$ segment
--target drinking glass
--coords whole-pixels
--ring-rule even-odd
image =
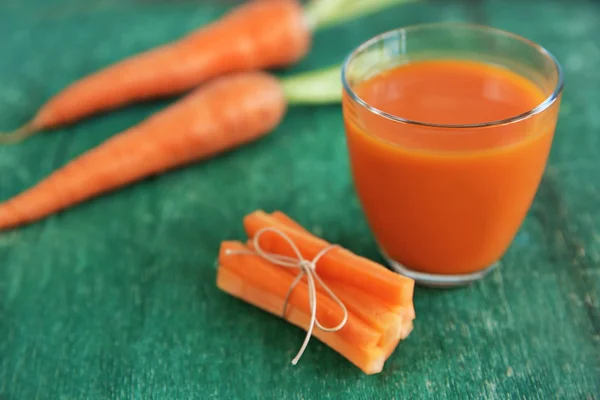
[[[352,179],[365,216],[382,254],[393,269],[423,285],[447,287],[461,285],[480,279],[496,266],[517,233],[530,207],[543,175],[555,130],[563,84],[562,70],[554,56],[541,46],[517,35],[490,27],[459,23],[437,23],[407,27],[383,33],[364,42],[349,55],[343,65],[342,76],[344,92],[343,111]],[[444,124],[438,122],[433,114],[419,120],[409,119],[402,112],[392,113],[380,109],[357,93],[358,86],[409,62],[465,60],[503,68],[534,84],[543,94],[543,100],[527,111],[501,120],[479,121],[469,124]],[[494,85],[484,88],[493,95]]]

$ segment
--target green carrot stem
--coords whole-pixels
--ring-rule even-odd
[[[310,0],[305,9],[305,13],[310,23],[314,30],[321,29],[333,25],[340,24],[346,21],[359,18],[385,9],[390,7],[415,0]]]
[[[289,105],[308,105],[331,104],[340,103],[342,94],[341,73],[341,67],[338,65],[331,67],[305,72],[282,78],[281,81],[287,101]]]

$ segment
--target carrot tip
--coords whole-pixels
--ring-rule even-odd
[[[15,144],[24,140],[28,138],[38,132],[38,130],[34,128],[30,122],[29,122],[21,127],[11,132],[0,132],[0,145]]]

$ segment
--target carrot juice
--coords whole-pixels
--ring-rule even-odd
[[[386,258],[410,272],[419,274],[467,276],[485,270],[498,261],[510,245],[527,213],[540,183],[550,150],[555,127],[559,101],[554,102],[543,112],[531,113],[549,97],[543,86],[503,66],[477,60],[447,58],[416,60],[386,69],[354,84],[344,95],[344,116],[352,176],[359,199],[374,236]]]

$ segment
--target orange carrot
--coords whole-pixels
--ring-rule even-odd
[[[405,306],[412,303],[414,281],[397,274],[374,262],[356,255],[345,249],[338,248],[330,251],[321,258],[317,266],[317,272],[325,281],[333,281],[369,292],[381,299],[392,307]],[[305,258],[312,259],[324,248],[330,245],[329,243],[306,232],[301,232],[282,223],[262,211],[255,211],[244,218],[244,226],[249,237],[253,238],[259,230],[268,227],[274,227],[287,234],[300,250]],[[288,243],[275,233],[267,231],[261,236],[260,245],[267,252],[290,256],[295,256]]]
[[[237,7],[220,19],[176,41],[124,60],[77,81],[49,100],[23,129],[11,137],[4,137],[5,141],[17,141],[37,131],[66,125],[98,112],[109,110],[136,101],[165,96],[184,92],[211,78],[238,71],[285,66],[296,62],[306,54],[310,46],[311,34],[298,0],[252,0]]]
[[[219,77],[200,87],[180,101],[75,159],[30,189],[0,205],[0,230],[32,222],[93,197],[149,176],[196,161],[204,159],[256,139],[272,131],[281,120],[289,104],[308,104],[339,103],[341,95],[341,85],[339,81],[339,66],[302,73],[280,80],[264,72],[245,72]],[[307,89],[319,83],[320,91],[308,93]]]
[[[366,2],[351,0],[314,0],[303,10],[299,0],[250,0],[234,9],[215,22],[202,27],[178,40],[155,48],[116,63],[75,82],[53,97],[40,108],[34,118],[17,131],[0,135],[0,143],[16,143],[42,130],[60,127],[100,112],[106,111],[138,101],[169,96],[185,92],[208,80],[221,75],[243,71],[282,67],[292,65],[307,54],[312,40],[312,30],[348,19],[368,14],[406,0],[373,0]]]
[[[327,332],[316,328],[312,335],[347,359],[367,374],[373,374],[381,372],[385,362],[399,343],[399,339],[385,344],[385,346],[365,349],[356,346],[341,338],[338,332]],[[222,290],[227,293],[274,315],[281,316],[281,311],[283,307],[283,298],[264,291],[240,277],[229,269],[219,266],[217,277],[217,286]],[[285,320],[307,331],[310,319],[310,314],[293,305],[289,305]]]
[[[266,73],[248,72],[218,78],[199,88],[182,101],[152,116],[140,124],[108,140],[103,144],[72,161],[32,188],[0,205],[0,230],[35,221],[97,195],[104,193],[140,179],[208,157],[255,139],[273,130],[281,120],[286,109],[286,101],[279,81]]]
[[[249,250],[241,242],[222,242],[219,258],[219,265],[231,271],[248,283],[258,288],[264,292],[270,293],[282,299],[285,298],[294,280],[293,276],[284,271],[284,268],[272,264],[257,255],[249,254],[227,254],[228,251]],[[340,337],[358,347],[363,348],[376,347],[382,337],[380,332],[370,327],[351,313],[349,313],[347,322],[337,333]],[[343,311],[337,303],[325,294],[317,291],[317,318],[326,326],[337,326],[343,319]],[[306,282],[300,282],[292,292],[289,299],[289,304],[305,313],[310,315],[308,288]],[[280,316],[284,309],[279,309]]]

